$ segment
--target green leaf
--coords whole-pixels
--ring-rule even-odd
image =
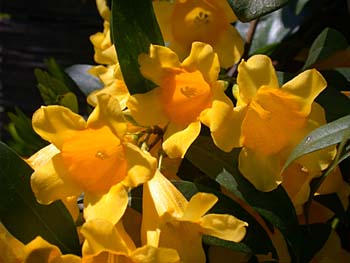
[[[92,66],[93,65],[81,64],[77,64],[69,67],[65,69],[65,71],[73,80],[77,85],[82,92],[87,96],[94,91],[102,88],[104,86],[103,85],[100,80],[96,77],[87,72]]]
[[[246,22],[250,21],[254,19],[262,16],[278,9],[285,5],[288,1],[289,0],[266,0],[262,1],[250,0],[243,0],[245,1],[237,0],[228,0],[228,2],[233,10],[234,12],[241,21]]]
[[[113,42],[115,45],[123,77],[130,93],[131,94],[140,93],[144,93],[153,89],[155,85],[143,77],[139,69],[138,58],[139,54],[149,52],[150,44],[164,45],[163,39],[153,11],[152,0],[112,0],[112,12],[111,31]]]
[[[185,157],[189,160],[202,171],[215,180],[222,186],[229,190],[238,197],[245,200],[249,204],[261,215],[269,222],[280,230],[293,249],[295,254],[298,255],[300,250],[300,235],[298,223],[294,207],[288,195],[285,191],[282,186],[270,192],[263,192],[259,191],[246,179],[241,175],[238,169],[238,156],[240,149],[235,149],[229,153],[225,153],[217,148],[209,137],[201,136],[192,144]]]
[[[71,92],[69,92],[60,97],[59,101],[59,105],[60,105],[64,106],[68,108],[75,113],[79,114],[78,113],[78,102],[77,98],[75,94]]]
[[[287,168],[293,161],[304,155],[339,143],[346,139],[350,139],[350,114],[335,121],[329,123],[318,128],[309,134],[297,145],[289,156],[283,168],[283,170]]]
[[[62,202],[58,201],[48,206],[40,205],[36,200],[32,192],[30,184],[30,176],[33,171],[26,163],[9,148],[4,144],[0,142],[0,162],[1,166],[0,173],[0,220],[11,233],[17,238],[24,243],[28,243],[39,235],[49,242],[58,246],[63,253],[69,253],[80,254],[80,246],[76,228],[71,216],[65,207]]]
[[[297,0],[295,8],[295,14],[299,15],[303,9],[304,7],[310,0]]]
[[[314,41],[311,47],[306,61],[302,69],[303,70],[308,68],[318,61],[326,58],[336,51],[341,50],[347,48],[347,41],[345,37],[341,33],[336,30],[329,28],[325,28],[321,33]]]
[[[205,244],[225,247],[233,250],[251,254],[249,253],[260,254],[266,254],[270,252],[276,257],[278,256],[268,235],[264,229],[251,214],[242,208],[240,204],[227,196],[216,190],[196,183],[185,181],[172,181],[172,182],[188,200],[197,192],[203,192],[215,194],[219,199],[215,206],[207,213],[230,214],[248,223],[247,233],[244,239],[239,243],[231,242],[212,237],[205,236],[203,240]]]

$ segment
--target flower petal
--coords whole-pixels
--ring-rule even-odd
[[[190,200],[186,208],[185,209],[183,216],[181,218],[182,221],[190,221],[195,222],[199,221],[201,217],[211,209],[218,200],[218,199],[214,194],[204,193],[196,193]]]
[[[75,184],[68,178],[68,174],[62,161],[60,154],[57,154],[45,164],[37,167],[31,177],[31,186],[34,193],[38,202],[42,204],[49,204],[59,199],[63,200],[67,197],[73,196],[77,196],[81,193],[82,189]]]
[[[220,66],[218,57],[211,46],[207,44],[200,42],[193,42],[192,45],[190,54],[182,63],[182,65],[187,71],[192,72],[198,70],[202,73],[203,77],[208,83],[212,83],[216,81],[218,77],[220,70]]]
[[[259,155],[254,151],[244,147],[241,151],[239,155],[239,169],[246,179],[248,179],[258,190],[266,192],[271,191],[277,187],[280,183],[282,179],[280,175],[281,166],[278,156],[267,156]]]
[[[142,184],[151,179],[154,175],[156,171],[157,165],[157,160],[153,157],[147,152],[143,152],[141,149],[134,145],[130,144],[125,144],[125,157],[127,160],[127,170],[128,170],[126,178],[121,182],[126,186],[132,188],[136,187],[141,184]]]
[[[250,58],[246,61],[243,60],[238,67],[238,71],[237,82],[239,87],[240,97],[243,101],[247,104],[253,99],[256,94],[257,90],[262,86],[267,86],[270,88],[279,88],[278,80],[276,75],[275,70],[269,57],[262,55],[255,55]]]
[[[147,54],[141,54],[138,59],[140,66],[140,70],[144,77],[151,80],[158,85],[161,85],[162,81],[168,74],[169,70],[173,70],[175,68],[180,68],[181,66],[180,62],[176,53],[166,47],[162,46],[154,45],[150,45],[150,51],[149,55]]]
[[[99,13],[103,19],[109,21],[110,19],[110,11],[108,6],[106,0],[96,0],[97,10],[98,8]]]
[[[233,105],[231,101],[224,93],[222,88],[219,84],[212,87],[213,100],[211,108],[209,108],[203,111],[200,116],[200,121],[204,124],[209,127],[213,139],[216,146],[218,146],[221,150],[226,151],[231,151],[233,147],[237,147],[241,146],[241,125],[246,112],[245,107],[239,107],[233,108]]]
[[[172,21],[171,19],[174,7],[174,4],[168,1],[152,1],[154,12],[156,16],[158,24],[160,28],[165,42],[169,42],[172,37],[171,34],[171,25]]]
[[[33,128],[43,139],[55,144],[55,146],[59,148],[65,140],[69,137],[72,132],[86,128],[86,123],[82,116],[74,113],[67,108],[62,106],[52,105],[50,106],[43,106],[35,112],[32,118],[32,122]]]
[[[95,256],[103,252],[107,251],[111,253],[121,254],[128,255],[131,249],[135,248],[133,247],[129,248],[126,243],[123,239],[121,234],[125,234],[122,226],[116,226],[110,222],[102,219],[98,219],[91,220],[85,223],[81,228],[80,232],[85,238],[82,251],[84,257]],[[118,227],[121,231],[118,231]]]
[[[2,223],[0,221],[0,262],[7,263],[12,263],[23,262],[23,260],[25,256],[25,245],[10,234]]]
[[[232,26],[230,26],[227,31],[224,32],[222,36],[213,47],[215,51],[218,55],[221,67],[226,68],[227,68],[238,62],[243,54],[244,48],[244,42],[241,36],[236,29]]]
[[[135,94],[128,99],[127,105],[133,117],[137,123],[143,126],[163,125],[167,123],[168,119],[165,114],[161,101],[161,89],[158,87],[146,93],[142,94]]]
[[[168,248],[158,248],[150,246],[144,246],[140,248],[138,248],[131,253],[130,257],[132,260],[132,262],[139,263],[165,263],[163,262],[170,263],[180,263],[180,258],[176,250]]]
[[[231,215],[217,214],[207,214],[200,220],[200,224],[203,229],[203,233],[212,236],[220,238],[226,240],[236,242],[240,242],[244,237],[246,233],[246,229],[247,223],[238,219]]]
[[[97,106],[94,110],[90,115],[88,121],[88,127],[97,129],[103,126],[108,126],[113,133],[119,138],[122,138],[125,134],[127,130],[127,123],[125,119],[119,103],[117,99],[107,94],[101,94],[97,96],[98,103]]]
[[[312,69],[303,72],[291,80],[286,83],[282,86],[282,90],[286,91],[299,97],[300,97],[301,101],[300,102],[302,107],[305,114],[309,114],[311,110],[311,106],[315,98],[326,88],[327,84],[326,80],[323,77],[316,69]]]
[[[128,195],[127,191],[123,185],[119,183],[119,184],[112,186],[108,192],[101,196],[99,195],[93,195],[89,193],[85,193],[84,206],[84,217],[86,221],[98,218],[104,219],[112,223],[112,224],[116,224],[120,219],[123,215],[126,209],[128,202]]]
[[[201,126],[200,122],[196,121],[191,123],[186,127],[172,123],[169,124],[163,137],[164,140],[163,145],[164,150],[170,158],[182,158],[185,156],[186,152],[195,139],[197,138],[200,132]]]

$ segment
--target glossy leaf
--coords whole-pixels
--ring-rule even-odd
[[[284,169],[288,167],[293,161],[304,155],[339,143],[345,139],[350,139],[350,114],[337,120],[322,126],[315,130],[309,134],[297,145],[289,156],[284,166]]]
[[[71,216],[61,201],[59,201],[47,206],[38,204],[32,192],[30,184],[30,176],[33,171],[26,163],[9,148],[4,144],[0,142],[0,162],[1,166],[0,173],[0,220],[10,232],[17,238],[24,243],[28,243],[39,235],[49,242],[58,246],[63,253],[69,253],[80,254],[80,246],[78,237],[74,223]]]
[[[310,67],[316,62],[326,58],[336,51],[347,48],[347,41],[345,37],[341,33],[334,29],[330,28],[325,28],[321,33],[314,41],[311,47],[306,61],[304,65],[302,71]]]
[[[92,92],[96,90],[100,89],[104,86],[103,85],[100,80],[96,77],[88,73],[88,71],[92,66],[93,65],[81,64],[77,64],[69,67],[65,69],[65,71],[73,80],[82,92],[87,96]]]
[[[154,88],[155,85],[143,77],[139,69],[138,58],[139,54],[149,52],[150,44],[164,45],[163,39],[153,11],[152,0],[112,0],[112,12],[111,31],[113,42],[115,45],[120,65],[124,80],[129,90],[130,94],[140,93],[144,93]]]
[[[230,191],[236,196],[243,199],[249,204],[262,216],[269,222],[280,230],[293,249],[295,254],[298,255],[300,248],[300,239],[298,223],[294,207],[282,186],[270,192],[263,192],[259,191],[246,179],[239,173],[237,160],[240,149],[235,149],[229,153],[221,152],[213,143],[209,137],[201,136],[196,140],[187,153],[186,158],[189,160],[202,171],[215,180],[222,186]]]
[[[239,19],[240,20],[244,22],[250,21],[254,19],[262,16],[278,9],[285,5],[288,1],[289,0],[266,0],[262,1],[250,0],[243,0],[245,1],[237,0],[228,0],[228,2],[235,13]]]

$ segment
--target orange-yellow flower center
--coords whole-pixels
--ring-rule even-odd
[[[210,85],[205,81],[200,71],[193,72],[184,72],[177,74],[173,74],[164,80],[161,86],[162,92],[162,99],[164,110],[170,120],[171,121],[178,124],[185,125],[196,120],[204,109],[210,107],[212,98]]]
[[[207,1],[203,0],[194,0],[190,1],[176,1],[176,2],[172,16],[171,30],[175,41],[183,43],[190,48],[192,42],[199,41],[214,45],[220,38],[223,32],[225,32],[230,25],[224,14],[226,13],[216,5],[213,5]]]
[[[273,89],[263,86],[258,91],[255,97],[248,106],[248,110],[242,125],[243,140],[243,145],[261,153],[262,154],[273,154],[277,153],[292,142],[293,142],[293,138],[298,138],[299,135],[306,122],[306,117],[301,112],[297,97],[287,93],[280,89]]]
[[[73,181],[82,187],[84,191],[96,193],[102,193],[108,191],[111,186],[123,180],[126,176],[127,162],[124,156],[124,151],[120,141],[110,130],[107,126],[99,129],[88,129],[76,132],[67,140],[66,140],[61,149],[61,154],[63,162],[67,169],[70,177]]]

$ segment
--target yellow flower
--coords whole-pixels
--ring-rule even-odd
[[[106,0],[96,0],[96,5],[99,13],[101,17],[105,20],[109,22],[110,20],[110,14],[111,16],[110,10],[107,4]]]
[[[158,87],[144,94],[137,94],[130,97],[127,105],[136,121],[143,126],[150,126],[154,125],[167,126],[164,136],[163,148],[170,158],[183,157],[191,144],[199,134],[201,126],[201,122],[210,128],[214,142],[222,150],[229,151],[238,143],[232,139],[238,137],[231,134],[235,128],[234,122],[227,121],[235,117],[232,101],[224,93],[224,83],[217,80],[220,69],[217,55],[213,50],[211,46],[200,42],[194,42],[189,56],[181,64],[177,55],[168,48],[161,46],[151,45],[149,55],[143,54],[139,57],[139,61],[143,75],[158,85]]]
[[[104,85],[104,86],[101,90],[97,90],[93,92],[88,96],[87,100],[89,104],[95,107],[97,104],[97,96],[100,94],[105,93],[115,97],[119,102],[122,109],[125,109],[127,101],[130,95],[122,76],[119,64],[109,65],[106,67],[101,65],[92,67],[89,71],[89,73],[99,78]]]
[[[55,145],[41,150],[43,154],[47,153],[51,155],[46,163],[34,168],[35,170],[31,178],[32,189],[38,201],[43,204],[48,204],[56,200],[79,196],[84,191],[84,218],[88,220],[98,217],[107,219],[114,223],[118,221],[125,211],[128,200],[128,190],[143,183],[152,177],[156,168],[156,159],[149,154],[142,151],[134,145],[124,140],[127,125],[117,100],[105,94],[97,97],[99,103],[86,121],[80,116],[61,106],[49,106],[41,108],[33,114],[33,128],[41,137]],[[57,149],[52,152],[52,147]]]
[[[121,221],[114,225],[107,221],[102,219],[95,219],[85,223],[81,229],[81,232],[85,239],[83,246],[83,263],[116,262],[141,263],[180,263],[178,254],[174,249],[162,248],[158,248],[159,233],[155,232],[148,232],[148,237],[147,244],[139,248],[136,248],[134,243],[125,230]]]
[[[184,58],[190,51],[192,42],[198,41],[210,44],[218,55],[222,67],[227,68],[238,62],[244,50],[244,44],[239,32],[230,24],[238,20],[226,0],[190,0],[158,1],[153,1],[153,7],[165,41],[169,43],[169,47],[177,53],[180,58]]]
[[[94,55],[94,59],[97,63],[102,64],[110,65],[118,63],[118,60],[115,48],[111,41],[110,30],[110,25],[109,21],[105,20],[104,23],[104,28],[103,32],[99,32],[94,34],[90,36],[90,40],[93,45],[95,53]]]
[[[60,251],[56,246],[52,245],[40,237],[39,236],[30,242],[26,245],[25,245],[10,234],[0,222],[0,262],[3,263],[80,263],[81,259],[77,256],[73,255],[62,255]]]
[[[303,137],[316,128],[326,123],[324,109],[313,100],[328,85],[319,72],[313,69],[305,71],[280,87],[271,61],[267,56],[257,55],[246,61],[241,62],[238,68],[238,74],[237,81],[238,85],[237,100],[237,110],[246,112],[241,122],[241,133],[240,140],[243,147],[239,156],[239,168],[243,175],[258,189],[262,191],[271,191],[284,180],[280,173],[283,165],[291,151]],[[292,183],[298,178],[299,189],[303,186],[303,193],[298,193],[300,198],[304,199],[308,195],[309,187],[308,183],[303,185],[300,176],[318,176],[334,157],[335,153],[335,147],[329,148],[309,154],[297,160],[285,173],[287,178],[289,171],[294,179],[287,180]]]
[[[158,171],[153,179],[144,184],[143,199],[142,243],[145,243],[147,231],[155,231],[160,230],[160,235],[159,246],[176,249],[180,256],[181,262],[188,263],[196,262],[197,263],[205,262],[205,257],[202,245],[202,235],[208,235],[235,242],[241,241],[245,237],[247,223],[240,220],[231,215],[217,214],[204,214],[218,201],[217,197],[212,194],[206,193],[196,193],[189,202],[185,198],[176,188],[173,184],[169,181]]]

